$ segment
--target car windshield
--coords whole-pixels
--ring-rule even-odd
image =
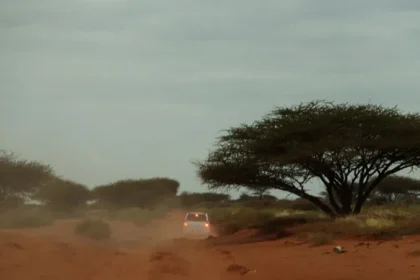
[[[202,222],[207,221],[206,216],[207,215],[201,214],[193,214],[191,213],[187,215],[186,220],[189,221],[197,221]]]

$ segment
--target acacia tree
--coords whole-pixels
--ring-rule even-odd
[[[49,180],[53,175],[53,171],[51,167],[38,162],[19,159],[12,153],[4,151],[0,151],[0,205],[11,199],[21,198],[31,194],[39,187]]]
[[[229,129],[219,139],[215,148],[204,161],[196,163],[199,177],[210,189],[251,187],[258,186],[285,191],[307,200],[332,217],[342,216],[359,213],[371,193],[383,179],[402,170],[420,166],[420,114],[403,114],[396,108],[385,108],[381,106],[340,104],[322,101],[315,101],[290,107],[278,107],[262,119],[250,125],[243,125]],[[327,202],[309,192],[314,179],[320,181],[328,197]],[[357,194],[355,198],[351,195],[357,185]]]

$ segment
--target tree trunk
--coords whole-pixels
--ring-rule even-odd
[[[351,189],[347,189],[343,187],[342,186],[340,195],[341,205],[341,216],[347,216],[351,214],[352,214],[352,193]]]
[[[368,186],[365,186],[365,188],[359,190],[359,194],[358,194],[356,203],[355,207],[353,211],[354,214],[359,214],[361,211],[363,206],[373,191],[376,186],[381,182],[384,177],[383,175],[380,180],[379,177],[380,179],[379,175],[376,180]],[[364,190],[364,192],[361,191]]]
[[[333,188],[330,186],[326,186],[327,191],[327,195],[329,202],[334,209],[336,213],[342,212],[340,207],[337,203],[335,199]]]
[[[367,199],[367,196],[363,195],[359,197],[358,196],[355,207],[353,211],[354,214],[358,214],[360,213],[363,206]]]

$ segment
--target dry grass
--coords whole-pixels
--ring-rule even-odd
[[[301,211],[277,209],[230,208],[225,207],[221,208],[215,208],[210,211],[210,217],[213,223],[222,227],[222,233],[229,234],[242,229],[251,228],[258,228],[261,234],[277,234],[278,237],[287,236],[291,234],[300,235],[300,239],[306,234],[306,240],[311,239],[309,236],[315,233],[325,233],[325,239],[329,240],[331,236],[340,237],[353,237],[366,236],[379,239],[388,238],[393,238],[405,235],[416,234],[420,234],[420,218],[417,216],[420,206],[410,206],[408,207],[374,207],[366,209],[362,214],[331,220],[321,213],[313,211]],[[315,239],[320,239],[320,241],[314,240],[314,243],[323,243],[321,236],[323,234],[315,234]]]
[[[409,208],[373,208],[359,215],[337,219],[333,221],[321,219],[312,223],[308,223],[294,229],[294,233],[309,232],[324,232],[332,234],[336,236],[346,236],[350,237],[359,236],[366,236],[374,238],[393,238],[405,235],[416,234],[420,234],[420,218],[417,217],[417,212]]]

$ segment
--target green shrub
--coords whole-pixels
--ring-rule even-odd
[[[110,238],[111,234],[111,229],[108,223],[100,219],[84,219],[84,220],[77,224],[75,228],[75,234],[84,236],[97,240],[101,240]]]
[[[20,208],[18,209],[10,210],[0,213],[0,228],[4,229],[19,228],[34,228],[51,225],[54,223],[54,216],[49,212],[45,211],[35,208]]]

